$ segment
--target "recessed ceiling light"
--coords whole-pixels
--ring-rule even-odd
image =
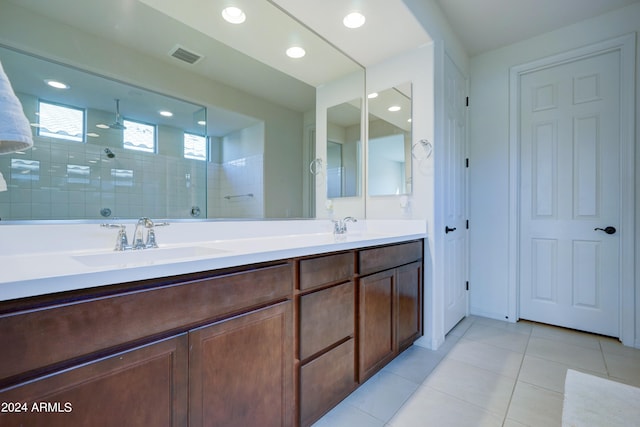
[[[97,124],[96,127],[103,129],[109,129],[109,126],[106,124],[105,124],[99,123],[101,124]]]
[[[70,87],[69,85],[59,81],[53,80],[45,80],[46,84],[57,89],[69,89]]]
[[[348,28],[352,28],[353,29],[358,28],[365,24],[365,16],[358,12],[352,12],[345,16],[343,20],[343,24]]]
[[[374,92],[372,93],[367,96],[369,100],[370,99],[373,99],[378,97],[378,93],[376,92]]]
[[[288,57],[296,59],[304,57],[306,55],[306,51],[301,47],[298,46],[294,46],[289,48],[285,51]]]
[[[90,132],[86,134],[86,136],[91,137],[99,137],[100,135],[96,133],[92,132]]]
[[[396,112],[401,110],[401,107],[399,106],[392,106],[388,108],[388,111],[392,112]]]
[[[244,12],[240,9],[236,7],[227,7],[222,11],[222,15],[225,20],[230,23],[235,24],[241,24],[246,20],[246,16]]]
[[[202,120],[201,120],[196,123],[199,125],[204,126],[206,125],[206,121]]]
[[[166,111],[162,110],[164,111],[159,111],[159,114],[165,117],[172,117],[173,115],[173,113],[169,111]]]

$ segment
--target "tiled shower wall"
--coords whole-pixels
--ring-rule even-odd
[[[264,218],[263,177],[263,155],[259,154],[228,161],[221,164],[209,163],[208,170],[208,188],[209,196],[207,210],[210,217],[223,218]]]
[[[197,206],[201,207],[202,217],[206,217],[206,162],[168,156],[111,148],[115,158],[108,158],[102,146],[36,137],[34,148],[23,152],[0,156],[0,169],[7,183],[8,191],[0,193],[0,219],[5,220],[79,219],[135,218],[145,215],[154,218],[190,218],[191,207]]]
[[[0,156],[0,170],[7,183],[8,191],[0,193],[0,220],[13,220],[138,218],[143,215],[153,218],[191,218],[191,208],[200,207],[200,218],[262,218],[264,214],[263,185],[263,155],[256,155],[219,164],[112,148],[115,158],[108,158],[103,147],[87,144],[62,141],[41,141],[47,138],[36,138],[35,148],[23,152]]]

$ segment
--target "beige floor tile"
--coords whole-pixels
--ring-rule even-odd
[[[560,363],[527,355],[525,355],[521,369],[517,381],[521,381],[557,392],[563,393],[566,373],[568,366]]]
[[[345,399],[344,403],[351,405],[376,418],[385,422],[389,420],[418,387],[417,384],[395,374],[384,371],[380,371],[364,383],[354,392]]]
[[[511,419],[506,419],[503,424],[503,427],[527,427],[527,425]]]
[[[509,409],[507,414],[507,418],[524,424],[533,427],[546,427],[561,426],[562,420],[562,414],[563,396],[562,394],[519,381],[516,385]]]
[[[475,321],[475,317],[466,317],[463,319],[447,333],[447,337],[452,336],[462,336]]]
[[[610,378],[633,386],[640,387],[640,360],[632,357],[623,357],[616,355],[604,353],[604,358]]]
[[[532,330],[533,323],[528,321],[519,321],[514,323],[500,320],[477,317],[474,323],[478,323],[503,329],[513,332],[521,333],[529,336]]]
[[[523,358],[523,354],[504,349],[472,340],[468,340],[463,337],[448,354],[447,357],[485,369],[486,369],[507,377],[516,378]]]
[[[528,355],[558,362],[577,369],[590,371],[603,374],[607,373],[602,352],[598,349],[592,349],[556,340],[552,340],[544,338],[531,337],[527,349],[526,354]]]
[[[604,354],[610,354],[634,359],[640,362],[640,350],[632,347],[622,345],[618,340],[614,339],[602,338],[600,342],[601,347]]]
[[[391,420],[388,424],[389,427],[423,427],[427,426],[450,427],[486,427],[502,425],[502,417],[486,411],[476,406],[458,399],[454,397],[428,387],[421,387],[405,404]]]
[[[493,372],[449,358],[442,362],[434,372],[425,381],[424,385],[458,398],[466,402],[476,405],[501,417],[505,416],[515,383],[515,379],[500,375]]]
[[[419,385],[424,381],[427,377],[435,368],[441,360],[443,356],[437,352],[416,346],[412,346],[383,368],[383,371],[390,372],[400,376]]]
[[[386,423],[352,406],[346,404],[337,406],[314,424],[313,427],[383,427]]]
[[[480,342],[502,348],[515,352],[524,353],[528,342],[529,336],[526,334],[516,332],[500,327],[489,326],[480,322],[476,322],[470,327],[464,335],[464,338]]]
[[[538,324],[534,324],[531,334],[531,337],[543,338],[562,342],[596,350],[600,350],[600,344],[599,337],[595,335],[550,325]]]
[[[521,381],[557,392],[564,393],[564,386],[567,369],[578,370],[593,375],[607,377],[603,374],[579,369],[557,362],[532,356],[526,354],[517,381]]]

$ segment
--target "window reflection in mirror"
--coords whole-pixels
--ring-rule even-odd
[[[411,83],[407,83],[376,93],[369,93],[368,98],[368,108],[369,112],[368,123],[368,192],[370,196],[397,195],[411,193],[412,172],[411,167],[411,147],[412,129],[411,120],[412,114]]]
[[[330,107],[327,111],[327,198],[352,197],[360,195],[361,181],[360,168],[361,136],[361,99],[354,100]]]

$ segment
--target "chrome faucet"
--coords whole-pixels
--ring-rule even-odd
[[[133,249],[135,250],[139,249],[156,248],[158,247],[155,235],[154,226],[167,226],[170,224],[166,222],[162,223],[154,223],[150,218],[146,217],[141,217],[137,222],[134,230],[133,245]],[[147,229],[147,236],[145,241],[143,241],[143,227]]]
[[[171,225],[167,222],[159,223],[154,223],[149,217],[141,217],[137,222],[134,231],[132,245],[129,244],[126,232],[126,226],[123,224],[101,224],[102,227],[109,228],[119,228],[119,230],[114,250],[116,251],[137,250],[151,248],[157,248],[158,246],[156,239],[154,227],[157,226],[166,226]],[[144,241],[143,234],[144,228],[148,229],[146,239]]]
[[[349,216],[339,220],[333,220],[334,226],[334,234],[346,234],[347,232],[347,223],[350,222],[357,222],[357,219],[353,217]]]

